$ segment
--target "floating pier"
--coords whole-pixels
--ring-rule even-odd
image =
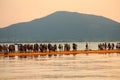
[[[120,50],[79,50],[75,51],[62,51],[48,52],[29,52],[23,53],[25,52],[19,53],[21,52],[8,53],[4,54],[6,53],[0,53],[0,56],[7,56],[12,57],[19,56],[23,57],[21,56],[37,56],[41,55],[39,56],[53,55],[68,55],[73,54],[71,55],[82,54],[99,54],[112,53],[120,53]]]

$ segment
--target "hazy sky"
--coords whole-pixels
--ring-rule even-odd
[[[114,20],[118,22],[120,22],[120,0],[0,0],[0,28],[5,27],[9,25],[17,23],[22,22],[30,21],[36,18],[40,18],[47,15],[52,13],[56,11],[69,11],[83,13],[89,14],[93,14],[103,16]]]

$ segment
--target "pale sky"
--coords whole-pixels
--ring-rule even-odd
[[[12,24],[18,23],[21,22],[25,22],[30,21],[34,19],[43,17],[48,15],[56,11],[67,11],[83,13],[88,14],[92,14],[102,16],[109,18],[118,22],[120,22],[120,0],[0,0],[0,28],[6,27]]]

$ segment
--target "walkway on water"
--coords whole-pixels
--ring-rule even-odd
[[[72,55],[79,54],[99,54],[112,53],[120,53],[120,50],[79,50],[75,51],[63,51],[49,52],[31,52],[23,53],[25,52],[21,53],[17,52],[4,54],[2,53],[0,53],[0,56],[8,56],[12,57],[17,56],[36,56],[41,55],[39,56],[53,55],[57,55],[57,54],[61,55],[65,55],[74,54]]]

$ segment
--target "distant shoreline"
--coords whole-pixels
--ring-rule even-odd
[[[17,41],[13,42],[15,41],[11,42],[13,41],[5,42],[0,42],[1,43],[64,43],[69,42],[67,43],[80,42],[120,42],[120,40],[116,41],[32,41],[28,42],[30,41],[25,41],[15,42]]]

